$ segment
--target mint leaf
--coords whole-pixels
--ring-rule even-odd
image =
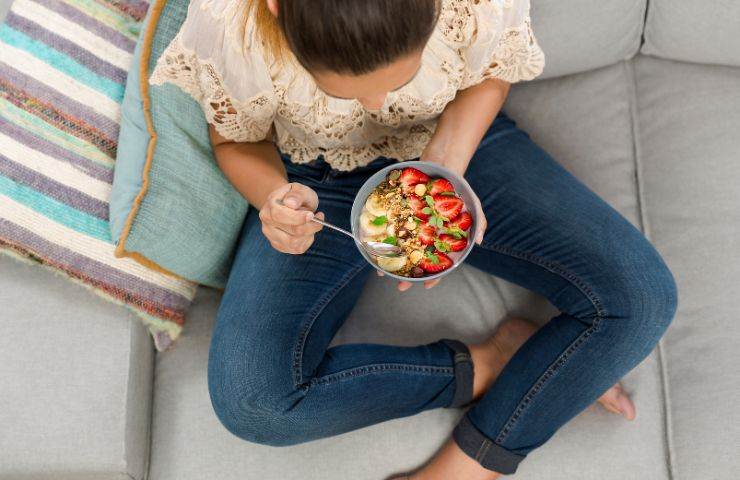
[[[415,216],[412,216],[413,220],[418,224],[422,222],[423,221],[419,218]]]
[[[438,194],[440,195],[447,196],[455,196],[455,192],[442,192]]]
[[[449,252],[451,248],[449,244],[443,241],[439,240],[434,240],[434,244],[437,249],[442,252]]]
[[[433,213],[433,209],[429,207],[424,207],[421,212],[427,215],[431,215]]]
[[[438,256],[432,253],[428,252],[426,254],[426,258],[431,261],[431,263],[436,265],[439,264],[440,261]]]
[[[372,220],[372,223],[377,226],[383,225],[387,223],[388,221],[387,217],[385,215],[381,215]]]
[[[432,197],[433,196],[427,195],[424,197],[426,202],[429,206],[433,208],[434,206],[434,201]]]
[[[393,245],[397,245],[397,240],[395,236],[389,236],[382,240],[383,243],[385,243]]]
[[[443,217],[435,217],[436,219],[436,226],[442,228],[444,224],[443,219]]]

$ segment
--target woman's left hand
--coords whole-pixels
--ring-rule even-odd
[[[431,141],[422,154],[420,160],[438,164],[456,173],[462,177],[467,169],[467,165],[470,161],[452,163],[447,156],[437,153],[434,149]],[[484,233],[487,227],[487,221],[480,200],[476,195],[474,198],[475,205],[473,207],[476,211],[476,217],[478,221],[475,227],[475,243],[479,244],[482,242]],[[407,290],[413,286],[413,283],[408,281],[400,281],[397,286],[398,290],[402,292]],[[426,289],[432,288],[440,282],[441,278],[423,282]],[[382,272],[377,271],[378,275],[383,276]]]

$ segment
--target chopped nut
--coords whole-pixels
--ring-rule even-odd
[[[404,238],[407,234],[408,233],[407,230],[403,229],[400,229],[397,234],[397,237],[402,238]]]
[[[405,228],[408,230],[412,230],[416,229],[417,225],[416,221],[412,218],[407,218],[409,219],[405,222],[404,227]]]
[[[426,186],[423,184],[417,184],[414,188],[414,192],[417,196],[421,197],[425,194],[426,190]]]
[[[409,255],[409,259],[410,259],[412,263],[416,264],[420,262],[423,259],[424,255],[422,251],[418,250],[413,250]]]

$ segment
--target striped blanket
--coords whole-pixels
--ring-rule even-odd
[[[180,278],[147,269],[131,259],[115,258],[108,222],[108,202],[116,153],[121,102],[135,44],[148,4],[141,0],[15,0],[0,33],[0,251],[31,259],[58,271],[109,299],[133,309],[152,331],[158,350],[166,349],[180,333],[186,311],[195,293],[195,285]]]

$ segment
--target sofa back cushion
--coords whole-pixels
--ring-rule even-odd
[[[690,62],[707,63],[734,66],[740,66],[740,2],[729,0],[699,1],[692,0],[651,0],[645,30],[645,43],[642,49],[643,53],[664,58]]]
[[[646,0],[616,0],[604,1],[582,0],[532,0],[531,13],[534,32],[546,56],[546,65],[542,78],[553,77],[586,71],[612,64],[635,55],[639,49],[643,30],[646,6]]]

